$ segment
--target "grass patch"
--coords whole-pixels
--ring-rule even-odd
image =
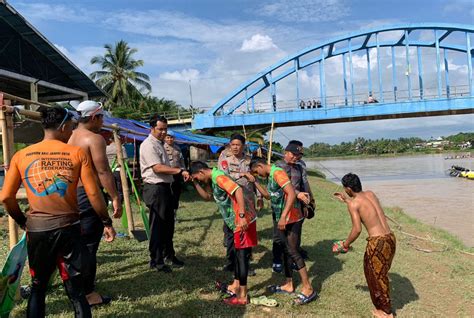
[[[186,262],[186,266],[167,275],[148,270],[148,243],[119,237],[113,244],[102,243],[99,252],[98,289],[101,293],[112,296],[116,299],[111,306],[93,309],[94,317],[185,317],[192,316],[215,317],[219,316],[280,317],[296,316],[327,317],[368,317],[372,307],[363,272],[362,260],[365,249],[365,233],[355,242],[353,251],[335,257],[331,252],[332,241],[346,238],[351,224],[345,205],[332,199],[331,194],[339,189],[336,184],[311,176],[310,180],[317,199],[317,214],[314,219],[306,221],[303,228],[302,244],[308,251],[311,259],[307,263],[312,283],[320,295],[318,300],[306,306],[296,307],[291,305],[291,297],[276,296],[280,307],[270,309],[251,305],[244,308],[228,308],[220,302],[221,295],[213,290],[214,279],[229,280],[232,275],[221,271],[225,255],[223,244],[222,221],[215,204],[199,200],[192,190],[183,195],[182,206],[178,212],[179,222],[176,227],[175,246],[178,255]],[[426,253],[416,250],[416,246],[431,250],[439,249],[439,245],[425,246],[423,242],[401,234],[392,223],[397,240],[397,251],[390,274],[393,304],[396,313],[401,317],[470,316],[474,314],[473,270],[474,258],[453,250],[459,248],[473,252],[444,231],[425,225],[406,215],[398,208],[387,209],[387,214],[403,226],[403,230],[424,237],[430,237],[447,245],[449,249],[443,252]],[[259,246],[255,248],[253,265],[258,275],[249,279],[250,294],[254,296],[265,294],[265,287],[270,284],[280,283],[284,278],[282,274],[272,274],[271,269],[272,222],[270,213],[267,209],[260,214],[258,222]],[[72,317],[72,310],[58,278],[57,283],[47,297],[47,317]],[[25,317],[26,301],[20,301],[13,313],[13,317]],[[6,252],[8,240],[3,236],[0,252],[2,259]],[[28,283],[28,275],[24,275],[23,282]],[[4,225],[7,218],[0,218]]]

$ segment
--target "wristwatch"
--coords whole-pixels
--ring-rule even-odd
[[[105,227],[109,227],[112,226],[112,219],[110,217],[106,217],[108,218],[102,220],[102,222]]]
[[[239,217],[242,218],[246,217],[245,216],[245,214],[243,213],[239,213]]]

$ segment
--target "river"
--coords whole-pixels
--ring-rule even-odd
[[[324,172],[328,179],[340,184],[339,178],[349,172],[356,173],[361,179],[363,188],[373,190],[378,196],[384,206],[400,207],[408,214],[425,223],[444,229],[458,237],[468,246],[474,246],[474,180],[451,177],[444,172],[453,164],[474,170],[474,158],[454,159],[445,160],[446,154],[356,159],[346,159],[311,161],[307,161],[308,168],[316,168]]]

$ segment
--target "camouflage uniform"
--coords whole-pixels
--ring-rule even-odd
[[[171,167],[177,167],[183,169],[185,168],[183,156],[179,147],[175,145],[171,146],[166,143],[163,143],[163,146],[168,156],[169,161]],[[173,207],[175,211],[179,208],[179,201],[181,193],[182,187],[182,183],[183,183],[181,174],[173,175],[173,181],[171,185],[173,196]]]
[[[181,151],[179,147],[175,145],[171,146],[166,143],[164,143],[164,148],[168,156],[171,168],[172,167],[176,167],[184,169],[185,168],[184,159]]]

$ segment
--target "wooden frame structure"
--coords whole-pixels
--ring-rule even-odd
[[[2,92],[0,92],[0,125],[2,136],[2,141],[4,165],[5,171],[7,171],[11,159],[14,153],[14,133],[13,118],[15,113],[24,116],[27,120],[38,121],[42,118],[39,112],[25,109],[18,109],[11,105],[12,101],[20,102],[27,105],[51,107],[51,105],[43,104],[36,101],[26,99]],[[130,199],[130,192],[124,168],[120,172],[121,181],[124,198],[125,211],[127,216],[128,226],[128,230],[130,237],[135,229]],[[112,130],[117,151],[117,158],[119,166],[124,166],[124,159],[121,151],[122,145],[119,135],[120,130],[131,134],[146,136],[148,135],[135,131],[119,127],[117,124],[113,125],[104,125],[104,127]],[[9,215],[9,238],[10,250],[18,241],[18,227],[13,219]],[[17,194],[17,199],[26,199],[26,196]]]

